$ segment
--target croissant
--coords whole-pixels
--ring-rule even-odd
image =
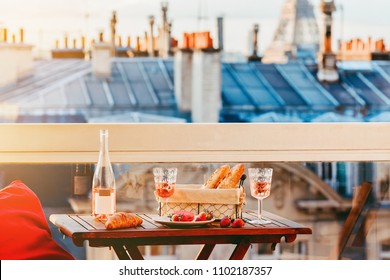
[[[244,174],[245,170],[244,164],[237,164],[231,168],[229,172],[226,176],[220,183],[218,186],[218,189],[223,189],[236,188],[239,182],[242,175]]]
[[[132,227],[136,227],[142,224],[143,219],[132,213],[118,212],[109,217],[105,223],[106,230],[107,229],[114,229]]]

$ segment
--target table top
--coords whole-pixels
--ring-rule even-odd
[[[50,216],[50,221],[58,227],[61,232],[72,239],[75,245],[82,246],[85,240],[89,240],[89,246],[95,247],[102,246],[111,246],[116,242],[126,240],[126,242],[131,241],[134,246],[143,245],[167,245],[190,244],[238,244],[244,239],[251,243],[279,243],[284,236],[286,242],[293,242],[296,238],[296,234],[311,234],[312,230],[305,226],[265,211],[264,210],[263,217],[273,222],[266,225],[253,225],[249,221],[257,218],[254,212],[249,211],[242,214],[245,222],[245,227],[239,228],[221,228],[218,221],[208,224],[203,227],[191,228],[172,228],[158,223],[154,220],[160,216],[153,214],[136,214],[144,220],[140,227],[111,230],[107,230],[102,222],[89,215],[65,214],[54,214]]]

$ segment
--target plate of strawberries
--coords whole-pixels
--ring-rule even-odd
[[[153,220],[159,223],[171,227],[186,228],[197,227],[201,227],[209,224],[215,221],[211,213],[207,212],[201,212],[196,215],[194,213],[187,211],[182,210],[176,211],[173,215],[166,217],[158,217]]]

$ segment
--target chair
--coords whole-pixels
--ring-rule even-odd
[[[356,227],[358,220],[361,215],[364,208],[367,203],[370,194],[372,190],[372,183],[364,182],[362,185],[357,187],[355,196],[352,203],[352,207],[348,216],[341,230],[338,242],[337,251],[337,258],[341,260],[342,253],[343,253],[355,227]],[[363,221],[357,233],[351,242],[354,245],[362,245],[365,238],[365,226],[367,222]]]

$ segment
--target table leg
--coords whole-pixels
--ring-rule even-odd
[[[205,244],[201,249],[198,254],[196,258],[196,260],[207,260],[210,256],[215,246],[215,244]]]
[[[231,256],[230,255],[230,260],[242,260],[247,252],[251,244],[248,240],[244,239],[235,247],[235,248]]]
[[[128,244],[125,244],[125,247],[132,260],[144,260],[142,253],[139,250],[137,246],[130,244],[126,243]]]
[[[116,244],[112,246],[117,255],[120,260],[130,260],[130,258],[125,249],[123,246],[123,245]]]

